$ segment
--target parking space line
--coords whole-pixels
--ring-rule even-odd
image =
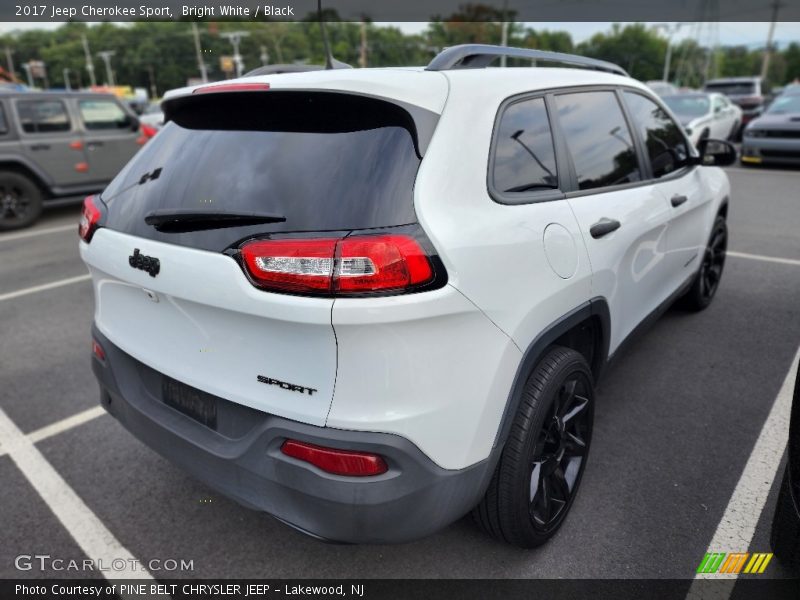
[[[88,280],[90,279],[90,275],[88,274],[78,276],[64,279],[11,292],[0,294],[0,301],[8,300],[27,295],[76,283]]]
[[[28,439],[35,444],[48,438],[83,424],[107,413],[101,406],[96,406],[46,426],[27,434]],[[7,453],[0,443],[0,457]]]
[[[800,260],[796,259],[792,259],[762,255],[751,254],[732,251],[727,251],[725,255],[752,260],[776,263],[781,264],[786,264],[794,266],[800,266]]]
[[[35,446],[29,437],[23,434],[1,408],[0,411],[0,437],[8,454],[88,558],[94,561],[102,561],[102,565],[108,565],[100,573],[107,579],[138,579],[153,580],[152,576],[114,536],[60,475]],[[113,570],[107,571],[108,566]],[[132,567],[139,564],[139,568]]]
[[[707,552],[745,552],[749,551],[755,531],[774,481],[788,439],[789,419],[794,383],[800,357],[800,348],[798,348],[785,379],[776,397],[726,509],[709,544]],[[729,587],[722,585],[714,590],[714,598],[728,598],[739,574],[717,574],[696,574],[695,582],[701,579],[730,579]],[[701,583],[693,583],[686,598],[702,598],[709,590]]]
[[[33,230],[0,236],[0,242],[12,241],[43,235],[71,230],[77,232],[77,222],[74,222],[67,225],[58,226]]]

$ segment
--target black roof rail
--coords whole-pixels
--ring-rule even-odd
[[[607,72],[628,77],[628,73],[616,64],[596,59],[570,54],[539,50],[479,44],[465,44],[446,48],[435,57],[425,69],[431,71],[438,71],[458,69],[473,69],[486,67],[498,57],[502,56],[559,63],[584,67]]]

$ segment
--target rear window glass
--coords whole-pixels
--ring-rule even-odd
[[[27,133],[47,133],[69,131],[71,127],[64,103],[57,100],[26,100],[17,102],[17,109],[23,130]]]
[[[493,169],[493,185],[497,191],[505,193],[517,193],[558,188],[558,182],[554,146],[547,112],[543,98],[535,98],[514,103],[505,110],[498,126]]]
[[[708,91],[712,91],[728,95],[740,95],[755,94],[755,83],[751,82],[739,82],[737,83],[714,83],[705,85],[704,89]]]
[[[172,243],[220,251],[249,236],[265,233],[341,231],[402,225],[415,222],[413,187],[420,160],[416,150],[409,116],[402,109],[386,102],[354,96],[347,99],[331,98],[342,94],[266,92],[237,94],[238,98],[229,101],[218,98],[193,99],[169,116],[174,118],[143,148],[102,194],[109,207],[108,226],[126,233]],[[178,210],[256,212],[285,217],[285,222],[183,232],[160,232],[145,223],[145,216],[153,211]],[[140,183],[142,176],[160,169],[159,176]]]
[[[131,122],[128,116],[122,108],[115,102],[111,100],[83,100],[79,102],[79,110],[85,127],[89,130],[94,130],[125,129],[130,128]]]

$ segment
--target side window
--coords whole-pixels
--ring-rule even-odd
[[[64,103],[58,100],[26,100],[17,102],[17,110],[24,133],[47,133],[69,131],[71,127]]]
[[[624,96],[636,127],[638,127],[646,146],[653,172],[654,177],[659,178],[669,174],[687,165],[689,160],[689,152],[687,144],[678,125],[671,119],[667,113],[651,100],[640,94],[632,92],[624,92]]]
[[[130,127],[130,119],[123,109],[115,102],[111,100],[80,100],[79,107],[81,117],[87,130],[101,130],[126,129]]]
[[[580,190],[585,190],[628,183],[642,180],[633,140],[615,94],[610,91],[568,93],[556,96],[559,120],[574,164]]]
[[[9,130],[4,106],[0,103],[0,135],[6,134]]]
[[[558,181],[554,146],[544,98],[534,98],[513,103],[505,109],[496,132],[495,150],[492,173],[492,185],[496,191],[504,193],[518,193],[554,189],[558,189]]]

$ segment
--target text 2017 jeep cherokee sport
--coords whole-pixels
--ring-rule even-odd
[[[168,123],[103,192],[85,201],[80,247],[95,284],[94,366],[105,408],[136,436],[222,493],[320,538],[354,542],[406,541],[434,532],[472,510],[483,528],[507,542],[530,548],[548,539],[563,522],[579,486],[591,439],[595,381],[603,365],[638,324],[679,297],[696,310],[709,304],[717,288],[725,259],[728,180],[718,165],[736,158],[726,142],[705,141],[698,154],[670,113],[650,91],[614,65],[566,55],[484,46],[461,46],[443,51],[427,68],[339,70],[255,77],[175,91],[163,103]],[[500,54],[575,64],[589,68],[481,68]]]

